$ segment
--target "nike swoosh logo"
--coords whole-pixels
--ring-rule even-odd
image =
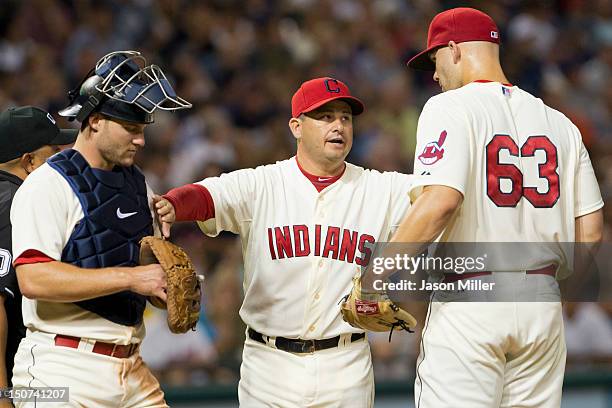
[[[324,182],[332,179],[334,177],[324,178],[319,177],[318,180],[320,182]]]
[[[132,216],[136,214],[137,214],[137,212],[123,213],[121,211],[119,207],[118,207],[116,211],[116,216],[120,219],[124,219]]]

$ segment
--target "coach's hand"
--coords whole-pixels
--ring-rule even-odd
[[[153,201],[158,221],[163,237],[169,238],[172,225],[175,222],[176,218],[175,210],[172,204],[166,199],[158,195],[153,195]]]

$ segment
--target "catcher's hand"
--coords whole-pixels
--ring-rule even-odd
[[[190,329],[194,329],[199,318],[201,290],[200,285],[201,276],[196,275],[192,261],[183,249],[168,241],[152,236],[146,236],[140,242],[140,264],[145,265],[153,263],[159,263],[166,273],[167,289],[167,300],[165,304],[161,299],[154,297],[148,299],[155,307],[167,308],[168,314],[167,322],[170,329],[173,333],[185,333]]]
[[[361,278],[357,275],[353,280],[353,287],[350,293],[343,298],[341,306],[341,312],[344,320],[352,326],[358,328],[365,330],[379,332],[383,332],[403,329],[411,332],[413,328],[417,326],[417,320],[409,313],[400,308],[384,294],[376,293],[363,293],[361,286]]]

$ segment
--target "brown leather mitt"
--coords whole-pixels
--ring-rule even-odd
[[[201,293],[200,280],[196,274],[192,261],[182,248],[166,240],[151,236],[145,236],[140,242],[140,265],[159,263],[166,273],[167,289],[167,301],[164,305],[162,300],[156,297],[149,299],[154,306],[158,307],[167,308],[167,321],[170,331],[174,333],[184,333],[195,327],[199,318]]]
[[[410,332],[417,324],[417,320],[409,313],[402,309],[389,299],[386,294],[374,293],[363,293],[361,286],[361,278],[357,275],[353,280],[353,287],[350,293],[343,298],[341,306],[341,312],[344,320],[352,326],[358,328],[369,331],[382,332],[397,330],[406,330]]]

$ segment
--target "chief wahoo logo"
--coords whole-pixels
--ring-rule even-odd
[[[431,165],[437,162],[443,157],[444,151],[442,147],[445,141],[447,135],[447,131],[445,130],[441,132],[441,133],[437,141],[427,143],[422,153],[417,157],[421,162],[426,165]]]

